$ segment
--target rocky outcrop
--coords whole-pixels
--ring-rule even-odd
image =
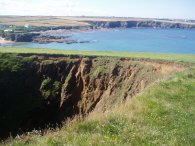
[[[41,129],[50,126],[54,127],[67,118],[77,115],[86,116],[91,110],[105,111],[114,105],[132,97],[145,89],[145,88],[156,80],[173,71],[179,70],[183,66],[177,64],[166,62],[155,62],[148,60],[137,60],[126,58],[92,57],[69,56],[57,55],[44,55],[34,56],[22,54],[19,56],[1,55],[0,70],[0,91],[1,95],[0,102],[0,125],[1,137],[5,137],[10,135],[10,131],[14,135],[24,131],[29,131],[33,129]]]
[[[64,43],[68,44],[79,43],[90,43],[90,41],[81,41],[74,39],[72,39],[68,36],[60,36],[44,35],[39,35],[41,36],[36,36],[38,37],[33,38],[32,42],[38,43],[42,44],[55,42],[58,43]]]
[[[74,39],[72,39],[68,36],[54,36],[53,34],[47,35],[43,35],[40,33],[12,33],[6,36],[2,36],[7,40],[9,40],[15,42],[31,42],[43,44],[52,43],[52,42],[61,43],[71,44],[76,43],[90,43],[90,41],[82,41]]]
[[[17,42],[32,42],[33,41],[33,37],[34,39],[35,37],[41,35],[38,33],[13,33],[8,36],[6,36],[6,39],[9,40]]]

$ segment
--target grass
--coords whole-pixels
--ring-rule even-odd
[[[88,23],[79,21],[80,20],[67,19],[63,17],[59,17],[41,16],[32,16],[28,17],[24,16],[1,16],[0,19],[0,24],[8,25],[23,26],[26,24],[31,24],[29,25],[39,27],[41,26],[46,27],[50,27],[67,26],[89,26],[89,24]]]
[[[47,54],[57,54],[72,55],[76,55],[95,56],[105,56],[120,57],[124,57],[141,58],[160,59],[164,60],[168,60],[184,62],[191,62],[195,63],[195,55],[193,54],[175,54],[157,53],[149,53],[135,52],[129,53],[131,52],[108,52],[90,51],[82,51],[64,50],[54,50],[50,49],[26,48],[0,48],[0,53],[33,53],[38,54],[42,53]]]
[[[48,145],[52,146],[63,145],[82,145],[80,146],[89,145],[105,145],[112,146],[117,145],[155,145],[186,145],[191,146],[195,145],[195,123],[194,125],[195,117],[195,67],[182,72],[172,75],[168,80],[157,82],[143,93],[121,105],[115,107],[111,110],[104,113],[96,112],[92,112],[86,120],[81,122],[78,121],[70,123],[65,126],[60,130],[52,131],[47,131],[44,136],[42,136],[35,134],[25,136],[14,139],[10,139],[5,145],[9,145],[18,146],[27,145],[31,146],[36,145]]]

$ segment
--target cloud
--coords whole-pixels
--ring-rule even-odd
[[[83,15],[104,15],[102,14],[104,13],[93,10],[92,10],[89,8],[81,8],[78,0],[34,0],[0,0],[0,15],[53,15],[57,16],[78,15],[76,16]]]

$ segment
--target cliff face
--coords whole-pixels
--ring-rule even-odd
[[[104,28],[173,28],[190,29],[194,29],[195,27],[195,23],[194,25],[185,23],[167,22],[155,21],[149,20],[151,21],[88,21],[88,23],[89,23],[95,28],[101,27]]]
[[[10,38],[11,41],[20,42],[32,42],[34,37],[41,35],[37,33],[22,33],[20,34],[14,33],[10,35],[10,37],[9,35],[7,39],[9,40]]]
[[[9,136],[9,133],[15,134],[19,132],[45,128],[49,125],[55,127],[57,123],[59,126],[61,122],[67,118],[79,114],[85,117],[90,111],[95,110],[103,112],[110,108],[114,105],[134,96],[145,89],[145,88],[156,80],[173,71],[179,70],[184,67],[177,64],[165,62],[156,62],[144,60],[135,60],[122,58],[96,57],[84,57],[74,56],[70,57],[60,56],[41,55],[32,57],[8,56],[1,56],[0,63],[1,66],[5,65],[7,59],[10,59],[8,67],[1,68],[0,73],[0,91],[1,95],[0,102],[1,106],[0,107],[0,130],[4,132],[0,136],[3,137]],[[17,67],[13,65],[17,63]]]

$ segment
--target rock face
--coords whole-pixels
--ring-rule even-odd
[[[185,23],[167,22],[155,21],[149,20],[151,21],[88,21],[88,23],[90,23],[93,27],[94,28],[172,28],[189,29],[195,29],[195,23],[194,25]]]
[[[13,33],[5,37],[5,39],[17,42],[32,42],[34,37],[41,35],[38,33]]]
[[[132,97],[139,93],[156,80],[173,71],[179,70],[181,65],[165,62],[156,62],[144,60],[136,60],[125,58],[93,57],[66,56],[56,55],[42,55],[31,57],[26,57],[29,55],[15,56],[0,56],[1,62],[1,67],[8,58],[10,61],[9,66],[0,69],[0,91],[1,95],[0,102],[0,123],[1,137],[9,136],[11,131],[12,135],[25,131],[29,131],[33,129],[40,129],[45,128],[49,125],[54,127],[62,121],[69,117],[80,114],[85,117],[91,110],[104,111],[110,108],[114,105]]]

